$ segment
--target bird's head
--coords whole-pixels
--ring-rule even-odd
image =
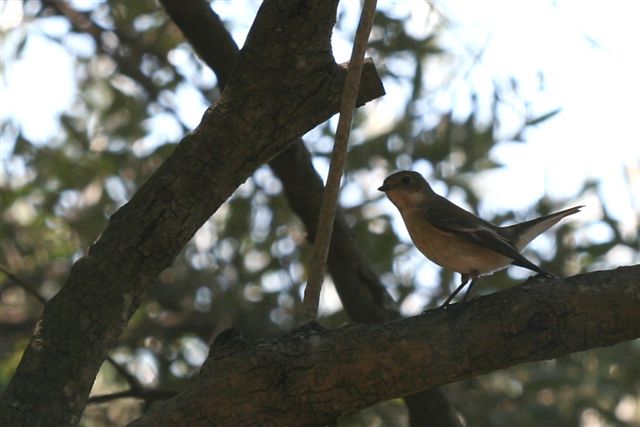
[[[400,209],[416,206],[427,202],[433,191],[425,179],[419,173],[411,171],[400,171],[389,176],[384,180],[383,185],[377,190],[384,192],[391,201]]]

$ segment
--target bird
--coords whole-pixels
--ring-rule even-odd
[[[494,225],[456,205],[447,199],[435,193],[423,176],[413,171],[399,171],[387,177],[379,188],[399,210],[411,239],[420,252],[433,262],[449,270],[460,273],[462,282],[439,308],[447,308],[455,296],[471,281],[462,301],[465,302],[478,277],[491,274],[512,265],[526,268],[548,278],[556,278],[552,275],[524,257],[521,252],[533,239],[550,228],[564,218],[580,211],[585,206],[577,206],[524,222],[504,227]]]

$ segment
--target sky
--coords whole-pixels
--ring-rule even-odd
[[[459,36],[467,46],[476,44],[476,49],[482,48],[483,41],[489,39],[488,46],[481,60],[488,73],[495,76],[508,71],[522,76],[525,88],[538,69],[545,75],[545,91],[537,95],[532,91],[534,109],[541,113],[557,108],[563,109],[557,117],[527,131],[528,144],[506,144],[495,153],[509,167],[486,182],[486,187],[493,187],[515,172],[536,177],[535,182],[545,183],[545,190],[551,197],[566,198],[574,194],[587,177],[602,181],[606,204],[620,217],[632,222],[633,212],[630,197],[617,189],[625,187],[623,172],[625,168],[640,168],[640,138],[634,130],[640,97],[640,63],[634,53],[640,30],[634,18],[640,15],[640,3],[631,1],[597,2],[593,1],[519,2],[494,0],[486,2],[459,1],[450,3],[450,20],[465,23],[460,27]],[[488,191],[487,203],[501,204],[500,200]],[[514,190],[509,201],[525,198]],[[640,196],[640,188],[636,187],[636,194]]]
[[[640,2],[618,0],[606,3],[594,1],[564,1],[455,0],[426,2],[422,0],[394,1],[379,0],[378,7],[406,19],[409,30],[416,36],[423,36],[433,23],[434,15],[444,15],[448,29],[440,42],[452,53],[426,83],[436,86],[448,78],[454,89],[443,94],[435,102],[440,102],[444,111],[451,106],[461,119],[469,112],[467,89],[470,80],[479,93],[492,91],[492,80],[504,81],[515,76],[523,97],[530,100],[530,113],[535,116],[560,108],[560,113],[540,125],[529,127],[525,134],[527,143],[504,141],[491,154],[505,167],[482,174],[475,184],[484,199],[480,207],[487,215],[512,210],[522,210],[544,195],[557,200],[567,200],[575,197],[585,181],[591,179],[601,182],[601,194],[610,213],[622,222],[623,232],[628,236],[637,233],[640,207],[640,137],[634,127],[640,101],[640,62],[635,54],[640,34],[636,19],[640,14]],[[360,1],[343,0],[339,8],[351,22],[333,35],[334,54],[338,62],[348,61],[351,49],[349,39],[356,29]],[[387,96],[367,107],[373,123],[382,128],[397,116],[396,102],[406,94],[398,87],[387,85]],[[213,6],[221,16],[235,17],[241,24],[233,30],[234,37],[241,46],[251,21],[253,10],[230,7],[230,2],[216,2]],[[576,201],[587,204],[585,222],[601,216],[595,200]],[[508,110],[503,124],[505,137],[521,122],[514,120],[510,129]],[[470,70],[463,76],[451,76],[450,70]],[[450,57],[467,58],[453,64],[448,62]],[[544,75],[544,88],[540,90],[540,75]],[[401,226],[396,229],[408,239]],[[327,165],[319,164],[319,169],[328,169]]]
[[[640,140],[636,126],[640,97],[640,63],[637,59],[637,42],[640,38],[640,27],[637,23],[640,7],[638,1],[501,0],[395,1],[379,0],[378,7],[405,18],[410,31],[420,37],[435,23],[442,23],[448,28],[440,42],[450,54],[430,68],[424,83],[435,86],[448,79],[452,89],[434,96],[434,104],[446,109],[450,107],[460,119],[469,113],[468,82],[480,93],[490,94],[492,81],[505,81],[514,77],[523,96],[530,101],[529,111],[536,116],[560,108],[556,117],[526,130],[526,143],[509,141],[507,137],[518,122],[518,111],[506,111],[502,125],[505,139],[491,154],[505,167],[480,174],[474,184],[481,195],[480,215],[522,210],[544,195],[573,204],[587,204],[584,212],[574,220],[586,225],[582,238],[598,238],[599,227],[586,227],[602,214],[596,199],[578,200],[576,195],[585,180],[593,179],[601,183],[601,194],[610,213],[622,223],[623,231],[627,236],[637,235],[640,204]],[[63,48],[47,39],[46,34],[65,34],[68,28],[63,20],[49,19],[37,29],[43,35],[31,37],[20,58],[7,60],[15,46],[15,37],[2,36],[2,76],[0,84],[0,119],[16,121],[31,140],[45,144],[59,129],[57,119],[62,112],[70,108],[76,95],[73,59]],[[214,9],[224,19],[235,23],[231,33],[241,47],[260,2],[246,0],[222,1],[214,1]],[[365,107],[364,111],[371,117],[369,131],[373,133],[389,124],[397,114],[396,102],[406,94],[400,86],[388,85],[386,97]],[[340,9],[350,20],[333,37],[334,53],[339,63],[350,57],[350,39],[356,27],[360,4],[358,0],[342,0]],[[206,106],[205,101],[185,88],[176,97],[181,118],[188,125],[196,126]],[[0,6],[0,29],[35,30],[21,25],[22,11],[20,0],[6,0]],[[403,241],[408,242],[408,236],[393,205],[382,201],[380,206],[394,216],[394,227]],[[611,262],[618,264],[638,262],[638,255],[623,251]],[[3,134],[0,149],[3,167],[10,163],[8,138]],[[92,49],[79,39],[70,43],[80,55],[90,55]],[[437,271],[428,263],[420,261],[428,277]],[[91,7],[95,0],[75,1],[77,7]],[[326,164],[318,163],[319,172],[326,177]],[[181,62],[180,52],[174,52],[171,61]],[[161,129],[164,135],[179,130]],[[378,186],[374,183],[369,194]]]

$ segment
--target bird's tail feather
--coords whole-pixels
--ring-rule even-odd
[[[536,237],[556,224],[564,217],[577,213],[583,206],[577,206],[547,215],[528,221],[505,227],[502,229],[506,235],[513,236],[512,241],[515,246],[520,250],[521,250]]]

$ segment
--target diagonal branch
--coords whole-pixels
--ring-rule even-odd
[[[0,271],[4,274],[11,280],[26,291],[27,293],[31,295],[39,302],[44,305],[47,301],[33,286],[19,278],[15,275],[6,269],[0,266]]]
[[[213,348],[197,383],[159,408],[131,424],[136,427],[182,425],[322,425],[333,422],[341,416],[378,402],[523,363],[551,359],[570,353],[613,344],[640,337],[640,265],[589,273],[563,279],[540,281],[534,279],[504,291],[475,299],[464,306],[457,304],[448,309],[384,324],[348,326],[338,330],[305,331],[265,342],[249,343],[236,338]]]
[[[371,262],[362,251],[355,239],[340,208],[338,206],[328,257],[328,268],[346,311],[353,320],[359,322],[380,322],[399,317],[392,299],[371,267]],[[160,0],[167,12],[188,40],[200,57],[215,73],[219,83],[223,88],[237,58],[239,49],[219,18],[205,0],[192,0],[186,8],[183,0]],[[285,195],[290,207],[300,218],[304,224],[310,241],[314,243],[324,185],[321,178],[314,169],[309,152],[300,138],[288,149],[271,161],[269,165],[283,185]],[[439,426],[458,426],[459,422],[455,413],[440,390],[435,389],[405,397],[412,425],[426,419]]]
[[[159,273],[171,264],[178,253],[195,232],[247,177],[257,168],[287,148],[293,140],[337,111],[345,75],[344,69],[336,65],[331,54],[330,39],[338,1],[267,0],[262,5],[222,97],[216,105],[208,109],[198,127],[183,139],[169,158],[136,193],[129,202],[111,217],[107,228],[84,256],[74,264],[63,288],[47,305],[13,378],[0,401],[0,425],[40,425],[63,426],[77,424],[99,366]],[[383,94],[379,80],[370,64],[359,100],[360,104]]]
[[[391,319],[394,315],[392,311],[393,301],[373,270],[369,261],[358,245],[340,208],[336,215],[328,261],[329,269],[346,310],[351,318],[360,322],[382,321]],[[168,14],[180,29],[200,57],[212,70],[223,88],[239,55],[239,49],[219,18],[205,0],[191,0],[186,8],[184,0],[160,0]],[[289,148],[268,163],[283,185],[285,195],[290,206],[303,222],[311,242],[315,241],[316,229],[324,185],[321,178],[314,169],[310,154],[301,139],[297,139]],[[363,85],[371,80],[363,75]],[[370,68],[365,65],[364,73],[370,72]]]

